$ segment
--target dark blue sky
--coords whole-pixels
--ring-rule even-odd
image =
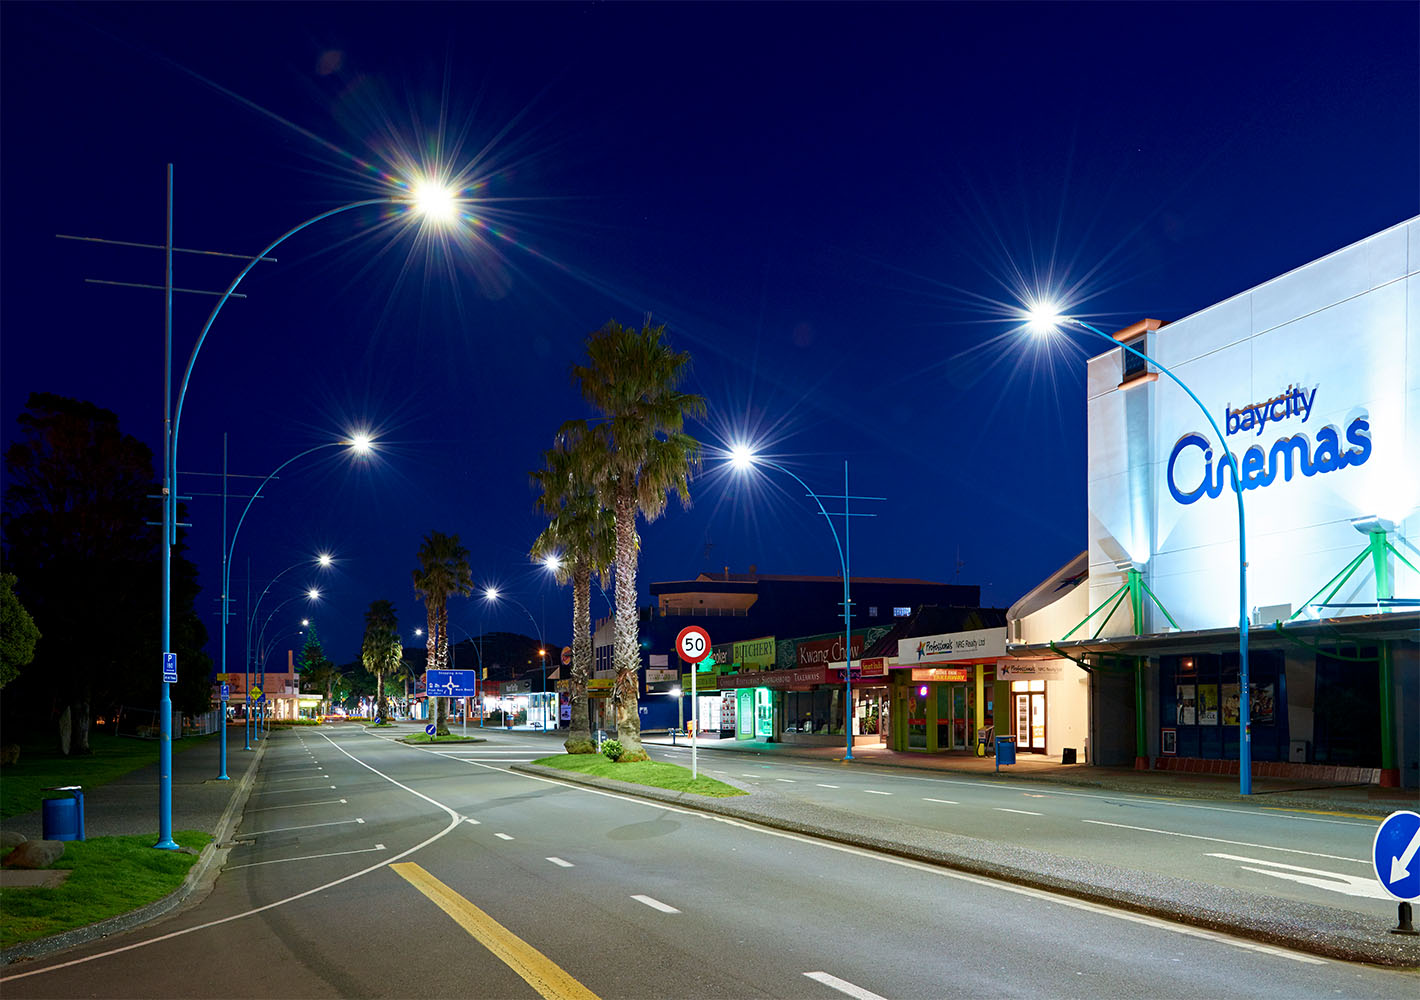
[[[1053,284],[1074,289],[1072,307],[1110,329],[1146,316],[1172,320],[1420,212],[1420,18],[1413,4],[455,5],[5,5],[3,17],[3,360],[0,423],[7,444],[29,391],[84,397],[118,412],[125,429],[161,449],[162,296],[83,280],[161,282],[161,253],[60,241],[57,233],[161,243],[165,163],[176,165],[176,245],[250,254],[314,213],[381,192],[380,178],[432,149],[478,178],[478,241],[428,241],[361,210],[321,223],[284,245],[223,311],[198,359],[183,417],[179,469],[218,472],[226,430],[233,472],[263,475],[298,452],[365,423],[379,430],[381,458],[362,468],[322,451],[284,472],[242,527],[234,581],[250,557],[255,589],[305,555],[328,549],[340,558],[315,619],[334,658],[354,659],[368,602],[394,599],[407,631],[425,620],[409,582],[421,536],[433,529],[462,535],[479,582],[500,582],[545,621],[549,640],[567,639],[570,602],[524,555],[540,528],[527,478],[560,422],[586,413],[567,375],[586,335],[611,317],[635,324],[649,311],[695,359],[689,388],[706,396],[711,416],[692,430],[711,446],[748,432],[820,492],[841,493],[843,460],[851,462],[852,492],[887,497],[853,532],[853,572],[982,584],[987,602],[1007,605],[1086,544],[1083,343],[1044,351],[1018,333],[1003,309],[1021,291]],[[644,529],[640,582],[687,578],[704,569],[836,574],[833,540],[789,479],[770,477],[753,486],[725,474],[712,454],[693,485],[694,504]],[[221,540],[219,501],[195,498],[189,539],[206,587],[202,608],[215,635]],[[519,610],[455,603],[455,628],[533,630]],[[177,286],[215,289],[234,276],[231,260],[178,257]],[[174,337],[180,369],[213,299],[180,296]],[[181,490],[210,492],[217,480],[188,476]]]

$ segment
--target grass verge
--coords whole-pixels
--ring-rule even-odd
[[[403,742],[412,744],[449,743],[465,743],[486,742],[485,739],[473,736],[465,737],[456,733],[452,733],[442,736],[428,734],[420,732],[411,734],[402,738]]]
[[[67,843],[64,855],[52,868],[73,870],[67,881],[56,888],[0,888],[0,948],[10,946],[80,927],[132,911],[162,898],[178,888],[199,856],[180,852],[152,849],[156,834],[128,836],[101,837]],[[212,839],[208,833],[181,830],[173,836],[180,846],[200,850]]]
[[[4,767],[0,774],[0,820],[38,810],[45,795],[42,790],[46,787],[77,784],[82,785],[86,792],[146,766],[157,763],[159,744],[158,740],[144,740],[93,733],[90,744],[93,753],[85,756],[66,757],[54,751],[24,746],[19,762]],[[172,742],[175,753],[197,746],[211,736],[189,736]]]
[[[652,761],[614,763],[601,754],[564,754],[538,760],[533,763],[557,769],[635,784],[712,797],[729,797],[749,794],[743,790],[704,775],[692,779],[691,770],[675,764]]]

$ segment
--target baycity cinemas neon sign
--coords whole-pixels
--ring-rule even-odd
[[[1244,491],[1269,486],[1279,478],[1290,482],[1295,469],[1306,478],[1364,464],[1373,451],[1368,418],[1357,415],[1345,429],[1345,445],[1340,428],[1330,425],[1319,428],[1312,439],[1303,431],[1282,436],[1267,449],[1257,443],[1247,448],[1238,461]],[[1190,505],[1205,496],[1216,498],[1228,488],[1229,463],[1224,459],[1215,464],[1211,443],[1202,433],[1190,432],[1182,436],[1174,446],[1167,462],[1167,482],[1170,493],[1179,504]],[[1288,387],[1286,391],[1264,401],[1235,409],[1225,408],[1225,436],[1254,433],[1260,437],[1267,427],[1300,418],[1290,429],[1308,423],[1318,390]],[[1201,482],[1189,489],[1181,489],[1175,475],[1179,459],[1191,448],[1203,452],[1203,473]]]

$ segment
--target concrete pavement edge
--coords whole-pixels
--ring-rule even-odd
[[[1387,929],[1367,931],[1340,923],[1338,912],[1319,906],[1213,887],[1176,878],[1142,876],[1138,873],[954,835],[935,837],[957,848],[946,850],[880,835],[883,823],[873,823],[873,831],[847,829],[857,821],[845,814],[839,827],[774,813],[776,806],[782,813],[785,801],[761,790],[751,791],[747,797],[717,799],[580,775],[536,764],[511,764],[511,770],[572,785],[582,785],[781,830],[1102,905],[1332,959],[1406,969],[1420,968],[1420,940],[1389,934]]]
[[[212,839],[190,869],[182,884],[170,894],[140,908],[92,924],[13,946],[0,952],[0,966],[7,966],[19,961],[40,958],[148,924],[183,908],[186,904],[199,902],[211,892],[230,847],[223,845],[250,795],[259,764],[268,743],[264,739],[257,748],[228,805],[220,818]]]

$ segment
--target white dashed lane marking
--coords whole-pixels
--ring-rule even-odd
[[[1002,811],[1010,813],[1034,816],[1042,816],[1042,813],[1003,807],[994,807],[996,811]]]
[[[567,868],[574,867],[574,864],[558,857],[547,857],[546,860],[560,867]]]
[[[661,912],[673,914],[682,912],[676,908],[646,895],[634,894],[631,898]]]
[[[879,995],[863,988],[822,971],[803,973],[806,976],[858,1000],[886,1000]]]
[[[500,833],[495,833],[495,837],[507,841],[511,841],[515,838],[505,833],[498,832]]]
[[[956,800],[945,800],[933,798],[925,798],[922,800],[940,804],[959,804]]]

